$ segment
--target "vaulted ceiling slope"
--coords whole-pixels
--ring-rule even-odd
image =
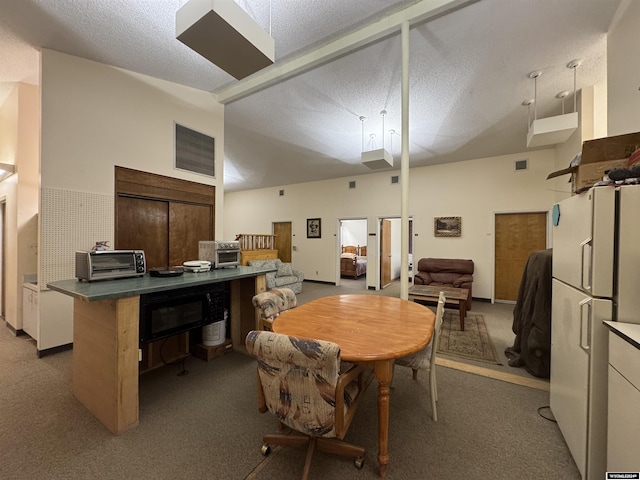
[[[0,102],[9,82],[38,83],[38,49],[44,47],[208,91],[225,98],[226,93],[259,75],[298,59],[339,38],[416,8],[427,10],[438,4],[451,9],[446,13],[412,25],[409,36],[410,72],[409,144],[411,166],[429,165],[526,151],[528,109],[521,102],[534,96],[534,81],[527,75],[534,70],[543,71],[537,82],[537,118],[560,114],[563,102],[555,97],[561,91],[571,92],[565,101],[565,111],[573,111],[573,71],[566,66],[573,59],[583,60],[576,71],[577,89],[606,81],[606,34],[622,0],[367,0],[237,0],[238,4],[275,38],[276,65],[239,82],[175,39],[175,12],[186,0],[1,0],[0,5]],[[371,171],[360,163],[361,151],[384,146],[394,154],[394,167],[399,169],[401,113],[401,41],[399,29],[306,71],[285,78],[225,105],[225,191],[235,191],[364,174]]]

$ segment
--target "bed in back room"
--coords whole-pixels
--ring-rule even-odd
[[[366,273],[367,267],[367,257],[366,246],[343,245],[341,255],[340,270],[341,276],[352,277],[356,279],[360,276]]]

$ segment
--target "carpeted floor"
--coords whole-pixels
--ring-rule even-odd
[[[261,480],[300,478],[305,453],[283,447],[264,459],[260,453],[262,435],[278,430],[273,416],[257,412],[255,359],[233,352],[207,363],[192,357],[185,360],[189,375],[179,376],[180,366],[167,366],[140,376],[140,426],[114,438],[73,396],[70,383],[72,351],[67,351],[38,359],[33,341],[27,336],[14,337],[0,320],[0,477],[4,480],[49,479],[216,479]],[[438,422],[432,422],[427,375],[413,382],[410,369],[396,369],[390,406],[389,480],[446,479],[457,477],[504,479],[581,478],[556,424],[544,418],[544,408],[549,402],[549,392],[438,365]],[[364,469],[356,470],[351,460],[320,453],[315,454],[310,477],[318,479],[377,479],[377,402],[374,382],[357,414],[346,438],[367,448]],[[309,287],[305,284],[300,300],[336,290]],[[491,322],[490,308],[481,312],[498,349]]]
[[[32,341],[25,337],[15,337],[0,323],[0,476],[3,480],[58,479],[114,480],[125,479],[205,479],[264,480],[300,478],[305,453],[283,447],[265,459],[260,453],[262,434],[278,431],[274,416],[257,412],[254,359],[232,352],[209,362],[188,358],[185,365],[190,374],[179,377],[179,366],[168,366],[140,376],[140,426],[114,438],[74,397],[70,388],[71,350],[39,359]],[[388,480],[448,479],[457,477],[495,479],[581,478],[555,423],[545,420],[537,410],[548,403],[547,392],[438,366],[438,422],[432,422],[427,378],[423,375],[413,382],[410,369],[396,369],[391,403]],[[367,448],[364,469],[356,470],[351,460],[317,452],[313,459],[311,479],[377,479],[377,401],[374,381],[348,432],[347,439]]]

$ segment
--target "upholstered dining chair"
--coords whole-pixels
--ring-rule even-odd
[[[273,322],[279,314],[289,309],[297,307],[297,299],[295,294],[291,288],[278,288],[257,294],[252,298],[252,302],[255,308],[259,309],[260,321],[260,329],[271,331],[271,326]]]
[[[417,381],[417,374],[419,370],[424,370],[428,372],[429,376],[429,383],[432,408],[432,419],[437,422],[437,412],[436,403],[438,399],[437,391],[435,361],[436,357],[436,352],[441,332],[444,312],[444,306],[446,299],[444,293],[440,292],[437,306],[435,324],[432,339],[428,345],[423,349],[411,355],[400,358],[396,360],[395,364],[412,368],[413,374],[413,379]]]
[[[267,331],[250,331],[246,338],[246,350],[258,360],[258,395],[259,411],[263,413],[268,411],[277,417],[281,426],[287,426],[296,432],[289,434],[268,434],[263,437],[262,454],[269,455],[272,444],[306,448],[307,452],[302,476],[303,480],[308,478],[313,453],[316,448],[321,451],[355,457],[355,467],[363,468],[365,449],[343,440],[365,391],[371,380],[370,370],[355,364],[346,372],[340,375],[340,349],[337,344],[325,341],[294,337]]]

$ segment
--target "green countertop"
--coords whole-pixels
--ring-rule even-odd
[[[252,277],[276,271],[272,268],[245,266],[234,267],[197,273],[187,272],[180,276],[174,277],[151,277],[148,273],[141,277],[85,282],[74,279],[55,281],[47,284],[48,288],[87,302],[121,298],[205,284],[222,282]]]

